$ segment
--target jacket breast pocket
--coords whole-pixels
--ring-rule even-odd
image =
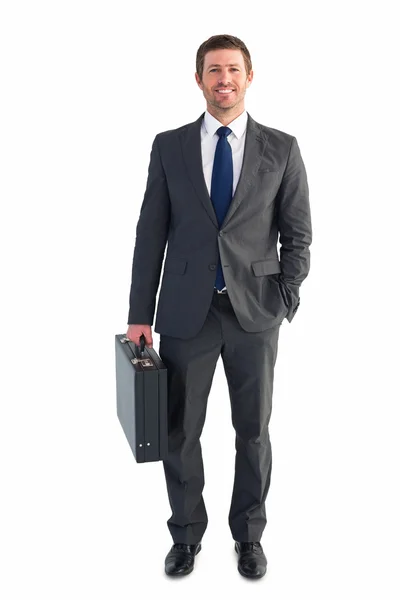
[[[186,259],[175,257],[171,257],[166,259],[164,267],[165,272],[181,275],[185,274],[187,263]]]
[[[280,169],[278,168],[272,168],[266,167],[264,168],[259,168],[258,173],[272,173],[270,174],[278,173]]]

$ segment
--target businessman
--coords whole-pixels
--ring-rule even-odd
[[[164,254],[167,247],[154,329],[160,336],[159,354],[168,370],[168,419],[169,453],[163,464],[172,514],[167,524],[174,543],[164,560],[167,575],[185,575],[192,572],[208,521],[203,495],[204,475],[200,438],[205,420],[207,403],[218,358],[222,357],[230,397],[232,422],[236,435],[235,473],[228,521],[238,559],[237,568],[244,577],[259,578],[266,574],[267,560],[260,541],[267,521],[265,503],[270,484],[272,461],[269,427],[272,405],[273,382],[280,327],[284,319],[293,320],[300,303],[299,287],[309,273],[312,233],[307,176],[296,138],[288,133],[260,124],[245,110],[244,99],[253,78],[251,58],[248,49],[240,39],[230,35],[216,35],[203,42],[197,51],[195,79],[206,100],[206,109],[195,122],[157,134],[153,141],[146,189],[137,225],[133,259],[127,336],[138,345],[142,333],[149,348],[153,342],[151,329]],[[212,549],[217,562],[223,546]]]

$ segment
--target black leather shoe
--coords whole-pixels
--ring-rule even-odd
[[[174,543],[167,555],[165,559],[165,571],[167,575],[186,575],[193,572],[195,556],[201,551],[201,543],[190,545],[179,543]]]
[[[239,542],[235,541],[235,549],[239,556],[238,559],[238,572],[245,577],[252,578],[259,578],[265,575],[267,568],[267,560],[260,542]]]

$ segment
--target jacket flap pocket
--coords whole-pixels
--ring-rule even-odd
[[[164,269],[165,271],[170,272],[177,274],[182,274],[185,272],[187,263],[186,259],[174,257],[171,257],[166,259]]]
[[[273,258],[265,260],[253,262],[251,264],[253,271],[256,276],[269,275],[267,274],[281,273],[280,263],[278,259]]]

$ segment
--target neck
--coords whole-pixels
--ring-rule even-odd
[[[243,113],[245,109],[243,104],[235,106],[234,107],[225,109],[207,104],[207,111],[215,118],[224,126],[226,126]]]

